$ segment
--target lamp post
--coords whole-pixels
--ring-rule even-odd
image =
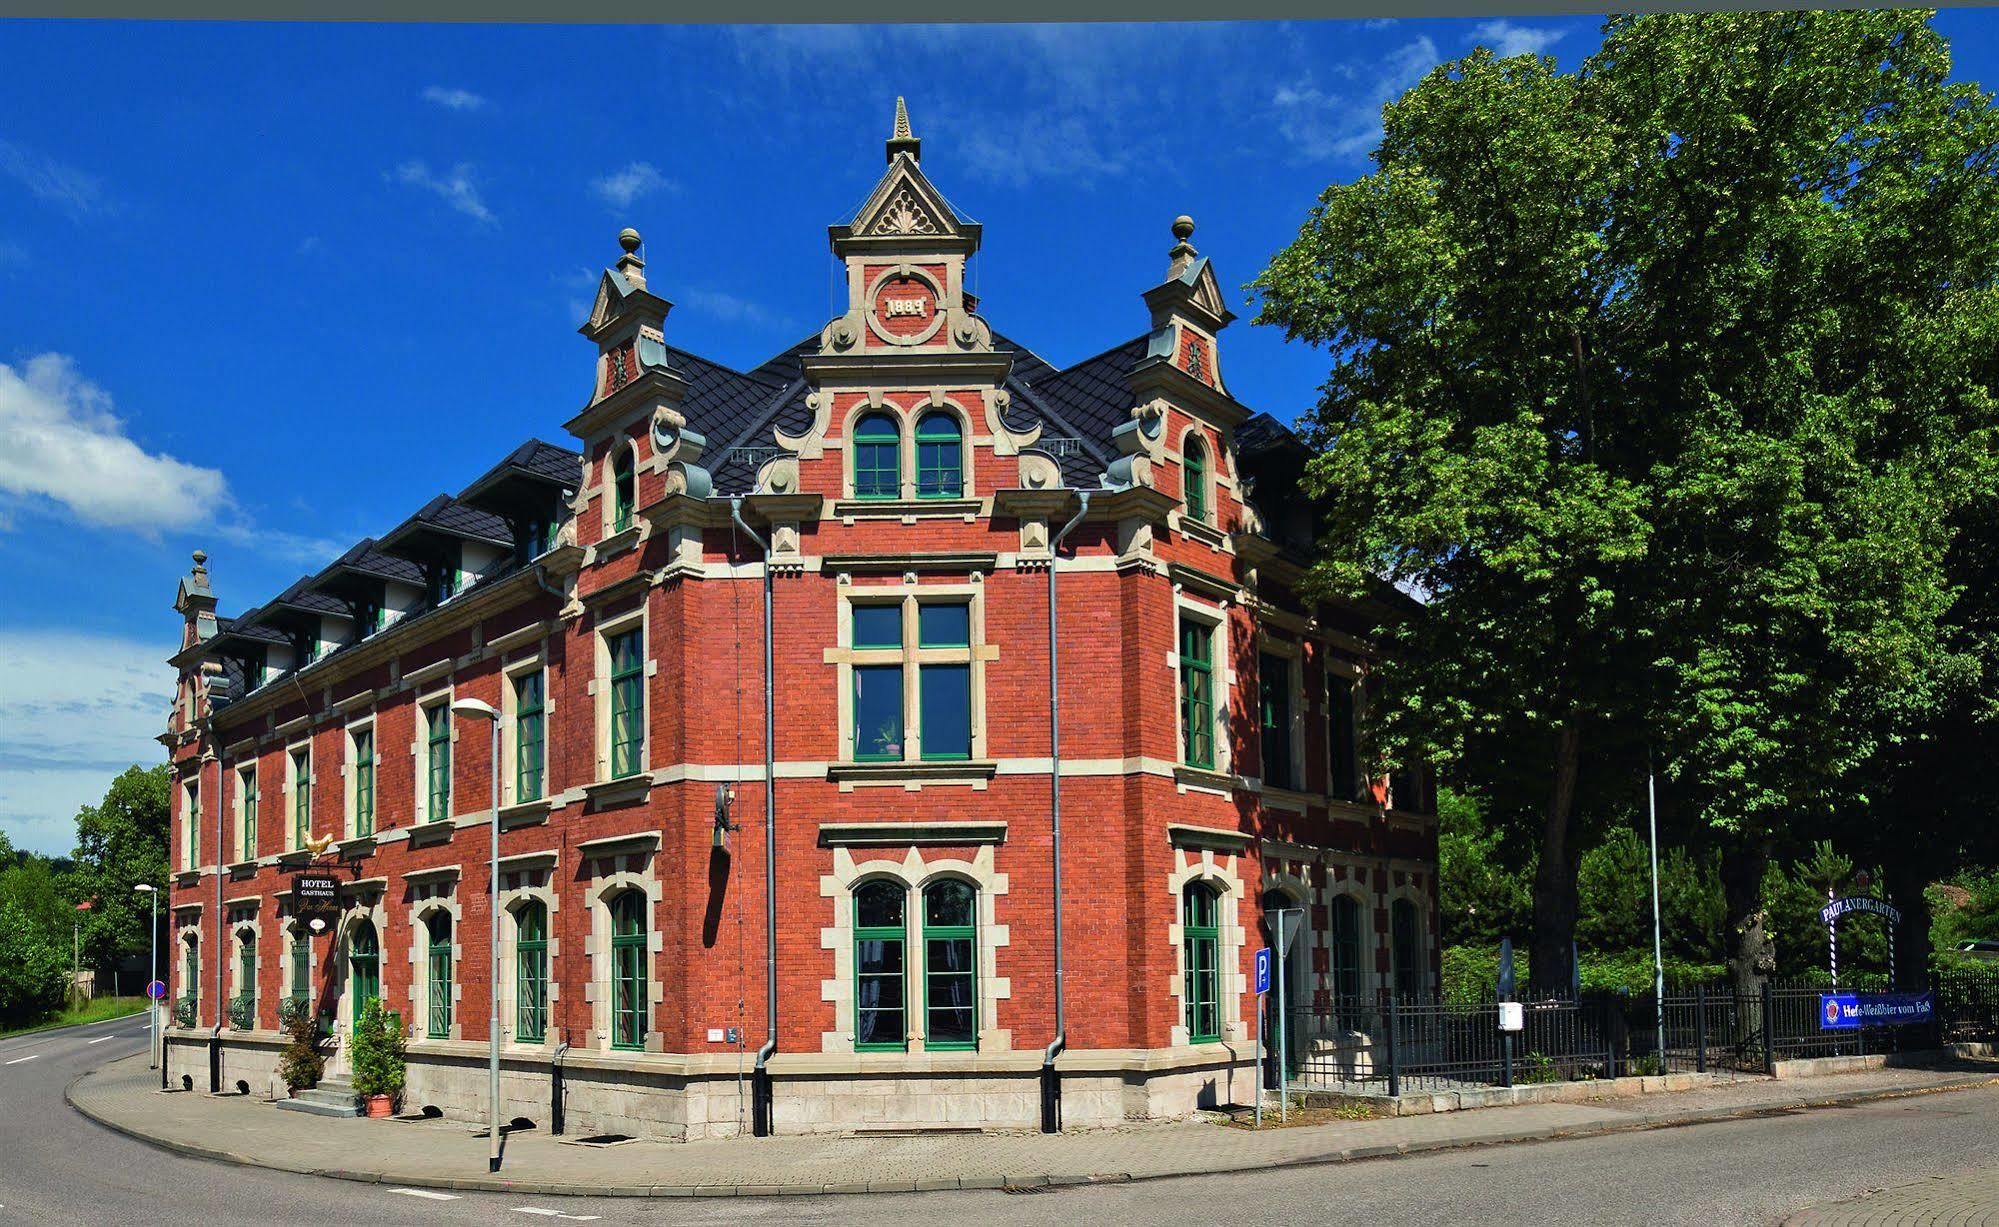
[[[475,699],[463,698],[452,702],[451,709],[462,716],[489,721],[491,729],[490,781],[491,818],[489,825],[489,1070],[489,1173],[500,1170],[501,1152],[499,1055],[500,1041],[498,941],[499,937],[498,902],[498,861],[500,790],[500,715],[491,705]]]
[[[160,1000],[152,996],[152,983],[158,980],[157,951],[157,913],[158,887],[142,882],[134,887],[135,892],[147,893],[151,901],[151,917],[149,929],[149,979],[147,990],[152,1031],[149,1068],[157,1068],[160,1058]]]

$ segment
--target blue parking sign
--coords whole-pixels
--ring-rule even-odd
[[[1260,994],[1269,992],[1271,985],[1271,951],[1267,948],[1256,950],[1255,965],[1256,984],[1255,991]]]

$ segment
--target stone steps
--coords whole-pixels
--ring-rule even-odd
[[[312,1088],[298,1092],[293,1098],[278,1101],[277,1106],[282,1109],[324,1116],[353,1117],[361,1115],[358,1097],[350,1081],[328,1078]]]

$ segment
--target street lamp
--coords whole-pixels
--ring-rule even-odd
[[[160,1000],[152,996],[152,984],[158,980],[157,949],[157,904],[159,889],[150,884],[142,883],[134,887],[135,892],[147,893],[151,901],[151,920],[149,928],[149,965],[150,971],[147,991],[152,1030],[149,1068],[156,1068],[160,1061],[160,1019],[159,1014]]]
[[[499,938],[498,865],[500,792],[500,715],[491,705],[475,699],[463,698],[451,702],[451,710],[463,716],[491,722],[490,784],[491,816],[490,823],[489,900],[489,1173],[499,1171],[501,1150],[499,1053],[500,1043],[498,942]]]

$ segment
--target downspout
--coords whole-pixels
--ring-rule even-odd
[[[765,555],[762,579],[764,712],[764,811],[765,841],[764,854],[766,945],[766,1040],[756,1053],[752,1088],[753,1135],[762,1137],[774,1135],[774,1096],[767,1064],[778,1045],[778,990],[777,967],[774,780],[773,592],[770,546],[743,520],[741,495],[730,499],[732,520]]]
[[[213,849],[215,860],[215,921],[216,943],[208,954],[214,968],[215,994],[214,998],[215,1020],[211,1032],[209,1047],[209,1092],[216,1095],[221,1089],[221,1035],[225,1006],[223,987],[224,942],[225,926],[223,913],[224,845],[224,824],[223,783],[226,774],[218,757],[218,771],[215,804],[215,838]],[[215,737],[212,719],[208,726],[209,737]]]
[[[1051,739],[1051,810],[1055,1035],[1044,1051],[1042,1070],[1042,1132],[1060,1132],[1060,1083],[1054,1060],[1066,1047],[1066,1020],[1064,990],[1065,965],[1064,952],[1061,808],[1057,577],[1060,543],[1088,512],[1090,493],[1079,489],[1079,509],[1050,541],[1048,592],[1049,687]]]

